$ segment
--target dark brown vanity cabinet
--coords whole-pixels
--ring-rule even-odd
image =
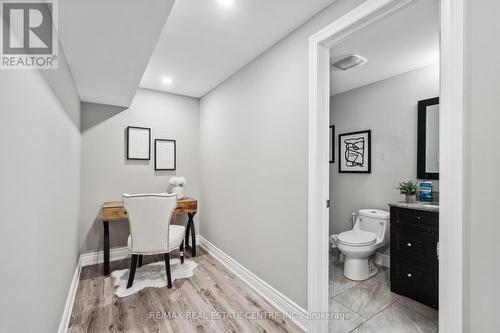
[[[390,214],[390,244],[391,266],[390,272],[391,282],[391,290],[395,293],[405,296],[432,307],[438,309],[438,260],[437,245],[439,238],[439,212],[395,207],[391,207]]]

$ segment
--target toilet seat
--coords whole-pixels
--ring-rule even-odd
[[[350,230],[342,233],[338,235],[338,239],[339,243],[351,246],[366,246],[374,244],[376,241],[376,235],[370,232],[359,230]]]

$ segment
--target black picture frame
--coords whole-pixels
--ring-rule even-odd
[[[127,155],[127,159],[130,160],[150,160],[151,158],[151,128],[132,126],[128,126],[126,129],[126,133],[127,149],[126,147]],[[130,150],[130,131],[135,129],[138,130],[147,130],[148,132],[148,157],[140,158],[135,157],[131,157]]]
[[[439,97],[432,98],[418,101],[418,119],[417,142],[417,179],[439,180],[439,173],[426,172],[426,145],[427,113],[427,107],[430,106],[439,104]]]
[[[155,171],[172,171],[176,170],[176,140],[168,139],[155,139],[155,148],[154,146],[155,154]],[[157,146],[158,142],[173,142],[174,152],[173,151],[174,157],[173,168],[160,168],[158,165],[158,151]]]
[[[331,150],[330,155],[331,153],[331,158],[329,162],[330,163],[335,163],[335,125],[330,125],[330,134],[331,140],[330,144],[331,146],[330,148]]]
[[[364,131],[359,131],[340,134],[338,136],[338,173],[371,173],[371,154],[372,156],[371,147],[371,130],[362,130]],[[367,150],[362,153],[367,153],[368,157],[366,158],[367,166],[366,170],[357,170],[353,169],[349,170],[343,169],[344,160],[342,156],[341,157],[343,149],[342,144],[342,137],[352,136],[355,135],[366,135],[368,143],[363,146]],[[363,157],[363,163],[366,161]]]

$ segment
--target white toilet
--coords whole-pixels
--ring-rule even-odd
[[[385,245],[388,237],[389,212],[375,209],[360,209],[353,230],[340,233],[336,241],[338,248],[345,257],[344,268],[344,276],[351,280],[360,281],[368,279],[378,273],[377,269],[374,265],[369,263],[369,257],[373,255],[375,251]]]

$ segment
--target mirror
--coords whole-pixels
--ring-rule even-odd
[[[418,101],[418,141],[417,164],[417,179],[439,179],[439,97]]]

